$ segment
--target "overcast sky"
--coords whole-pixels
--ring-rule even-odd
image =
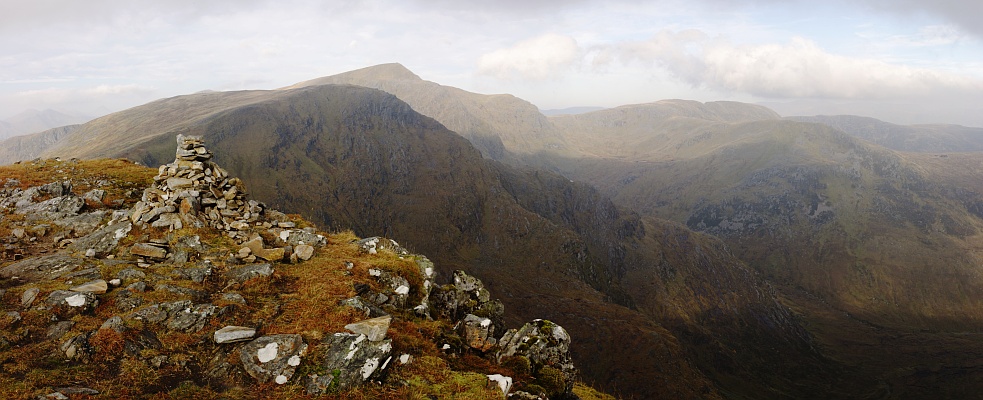
[[[309,79],[382,63],[399,62],[427,80],[480,93],[511,93],[545,109],[581,106],[613,106],[676,98],[704,101],[733,100],[767,104],[783,114],[861,114],[901,123],[955,123],[983,127],[983,2],[976,0],[687,0],[513,0],[476,2],[457,0],[347,1],[282,0],[0,0],[0,120],[30,108],[99,115],[166,97],[206,90],[274,89]]]

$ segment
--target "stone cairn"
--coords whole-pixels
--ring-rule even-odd
[[[136,204],[130,218],[134,224],[176,230],[186,226],[199,228],[205,226],[226,231],[230,237],[240,242],[248,240],[247,231],[250,225],[264,222],[265,204],[254,200],[247,200],[244,184],[240,179],[228,176],[227,172],[211,161],[212,153],[205,148],[203,139],[199,136],[186,136],[178,134],[177,139],[176,159],[172,163],[160,166],[158,173],[154,178],[154,183],[144,191],[141,201]]]

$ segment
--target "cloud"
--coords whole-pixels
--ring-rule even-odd
[[[478,61],[478,73],[482,75],[488,75],[507,80],[512,79],[542,80],[554,77],[562,73],[582,59],[582,52],[576,41],[572,37],[553,34],[547,34],[520,42],[511,47],[496,50],[481,56]]]
[[[854,58],[828,53],[810,40],[797,37],[790,40],[787,44],[735,45],[723,39],[710,37],[701,31],[688,30],[679,32],[663,31],[646,41],[621,43],[599,47],[594,62],[602,66],[617,61],[627,64],[640,63],[664,68],[680,79],[694,86],[771,98],[808,98],[867,99],[888,98],[901,95],[912,96],[945,90],[970,91],[983,89],[983,83],[973,79],[928,69],[891,64],[874,59]]]

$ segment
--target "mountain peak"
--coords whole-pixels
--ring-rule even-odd
[[[336,83],[343,82],[376,82],[399,81],[423,81],[423,79],[411,71],[400,63],[386,63],[350,71],[335,75],[313,79],[295,84],[283,89],[293,89],[302,87]]]

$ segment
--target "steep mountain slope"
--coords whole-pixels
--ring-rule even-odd
[[[983,151],[983,128],[977,128],[954,125],[897,125],[872,118],[848,115],[839,115],[835,116],[796,116],[787,118],[792,120],[825,124],[859,138],[894,150],[914,152],[952,152]]]
[[[395,95],[408,103],[418,112],[440,121],[444,126],[468,139],[486,157],[497,160],[515,162],[517,156],[528,155],[540,149],[565,149],[567,145],[564,140],[534,105],[511,95],[481,95],[423,80],[400,64],[393,63],[369,67],[341,74],[298,83],[290,88],[327,84],[350,84],[379,89]]]
[[[387,93],[353,86],[319,86],[267,92],[208,93],[167,99],[102,118],[85,125],[49,151],[66,156],[124,155],[151,165],[173,157],[173,134],[202,134],[217,155],[216,159],[245,181],[252,195],[281,209],[302,214],[329,227],[353,227],[358,234],[398,237],[411,249],[429,254],[444,271],[463,265],[480,277],[519,319],[545,316],[568,328],[580,347],[573,351],[587,378],[625,394],[648,398],[714,398],[719,387],[738,397],[763,393],[793,397],[816,396],[815,387],[837,383],[835,365],[819,356],[790,312],[775,301],[774,292],[727,252],[720,242],[664,222],[643,220],[621,211],[591,189],[543,171],[521,171],[484,159],[467,141]],[[692,363],[714,378],[712,384]]]
[[[629,204],[643,214],[663,216],[726,239],[739,256],[779,283],[801,286],[854,314],[879,322],[921,327],[980,326],[983,308],[976,294],[983,285],[977,274],[978,256],[974,244],[983,222],[974,212],[981,195],[941,182],[902,155],[865,144],[827,126],[784,121],[726,122],[672,116],[664,120],[652,145],[637,141],[630,147],[634,154],[615,153],[627,159],[570,160],[560,168],[571,176],[591,182],[623,204]],[[608,141],[631,140],[641,135],[629,130],[604,135]],[[585,130],[610,116],[576,116],[590,120]],[[572,129],[575,123],[562,121]]]

